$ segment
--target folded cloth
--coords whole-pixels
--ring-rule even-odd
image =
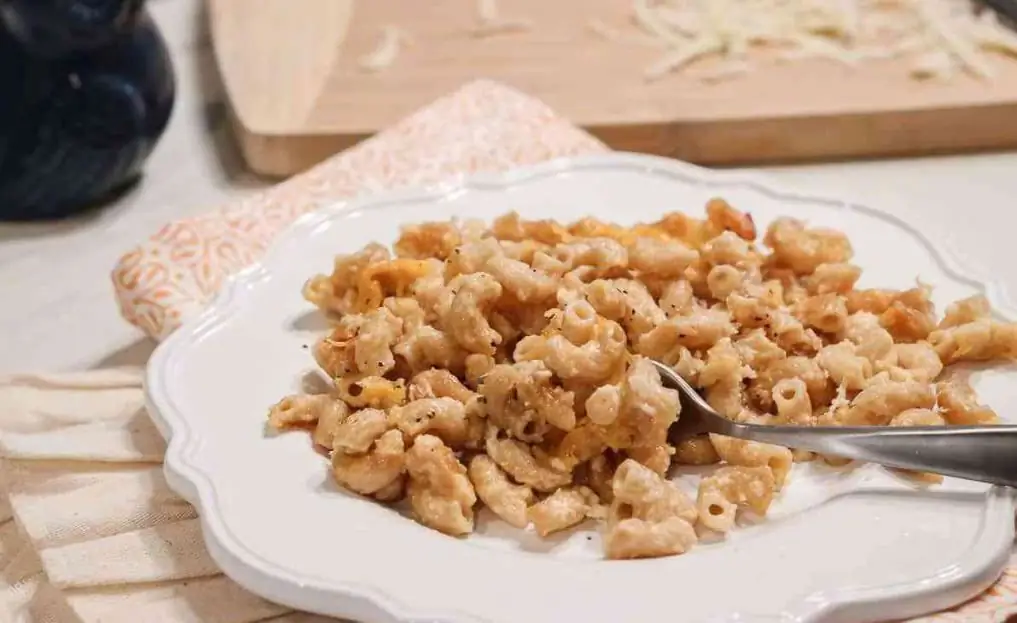
[[[161,467],[165,444],[144,411],[141,369],[111,369],[56,376],[23,376],[0,380],[0,448],[3,489],[0,504],[0,622],[25,623],[323,623],[332,619],[292,611],[250,594],[221,574],[205,550],[195,510],[167,487]],[[357,147],[258,196],[195,219],[170,224],[121,260],[112,276],[123,316],[158,340],[205,307],[225,277],[256,259],[277,233],[296,217],[332,200],[386,187],[434,182],[465,173],[501,169],[560,156],[603,151],[601,143],[557,117],[543,105],[508,88],[481,81],[443,99]],[[1017,571],[1010,569],[993,589],[958,609],[922,621],[1001,621],[1017,610]]]
[[[0,621],[43,623],[163,623],[245,623],[267,621],[310,623],[329,619],[290,611],[248,593],[221,574],[204,547],[195,509],[168,489],[161,467],[165,444],[145,412],[141,369],[114,369],[58,377],[36,376],[11,378],[0,384],[0,451],[4,455],[3,474],[9,505],[0,509],[0,567],[4,583],[0,588]]]
[[[141,369],[114,369],[57,377],[29,376],[0,381],[0,451],[4,456],[3,474],[10,505],[0,508],[0,621],[34,623],[208,623],[323,623],[332,619],[294,612],[248,593],[220,573],[204,547],[195,510],[167,487],[161,468],[164,443],[144,411]],[[1017,613],[1017,567],[1010,567],[992,590],[951,612],[919,619],[924,622],[998,623]]]

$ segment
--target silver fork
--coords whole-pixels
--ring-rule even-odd
[[[681,415],[670,431],[670,440],[675,441],[706,433],[716,433],[732,437],[779,445],[899,468],[929,472],[1006,486],[1017,486],[1017,425],[974,426],[856,427],[810,427],[787,425],[764,425],[737,423],[725,418],[712,409],[691,385],[669,367],[654,360],[664,385],[679,391],[682,407]]]

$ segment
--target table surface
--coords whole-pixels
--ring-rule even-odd
[[[169,128],[148,163],[143,181],[121,200],[93,214],[54,224],[0,224],[0,374],[30,371],[55,371],[99,366],[143,364],[154,345],[119,317],[108,273],[121,253],[168,221],[205,211],[263,187],[267,182],[246,174],[225,122],[225,112],[199,0],[150,0],[149,6],[170,47],[178,78],[178,97]],[[813,192],[865,202],[922,222],[936,239],[950,239],[953,250],[962,252],[965,265],[978,277],[989,277],[992,267],[1010,260],[1015,233],[988,225],[1017,198],[1017,153],[761,168],[761,172],[785,184]],[[1017,283],[1004,283],[1010,292],[1017,292]]]

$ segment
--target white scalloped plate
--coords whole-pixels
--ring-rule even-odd
[[[875,466],[840,471],[815,465],[799,466],[768,520],[736,530],[725,542],[701,545],[685,556],[643,561],[603,561],[595,525],[545,543],[483,516],[476,535],[459,540],[428,530],[391,510],[334,489],[324,459],[312,451],[306,434],[270,436],[264,430],[266,408],[284,395],[295,391],[314,364],[306,347],[324,327],[298,293],[310,274],[329,270],[334,253],[353,251],[371,240],[394,241],[400,223],[465,215],[489,218],[514,208],[527,216],[572,220],[588,214],[625,223],[655,219],[666,210],[683,209],[698,215],[708,197],[720,195],[753,214],[761,228],[780,214],[847,231],[855,244],[865,286],[909,287],[917,276],[936,286],[937,304],[984,290],[999,305],[999,292],[968,277],[919,232],[921,228],[872,208],[775,189],[768,183],[646,156],[611,155],[556,161],[508,173],[332,205],[303,218],[279,238],[263,261],[234,277],[206,313],[180,329],[157,349],[149,365],[147,389],[150,411],[169,442],[165,466],[170,485],[199,509],[209,551],[227,574],[251,591],[295,608],[364,621],[529,623],[647,621],[857,621],[898,619],[948,607],[977,594],[999,576],[1014,537],[1014,499],[1007,490],[950,480],[940,487],[920,491]],[[1017,412],[1017,387],[1009,373],[984,373],[977,384],[983,398],[1003,413]]]

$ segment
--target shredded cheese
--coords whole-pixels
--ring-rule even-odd
[[[380,39],[375,49],[359,59],[359,65],[363,70],[371,72],[379,72],[394,64],[401,50],[401,46],[407,39],[405,33],[395,26],[390,25],[383,27]]]
[[[496,0],[477,0],[476,10],[478,23],[472,33],[476,37],[483,37],[512,32],[526,31],[532,29],[532,22],[524,19],[507,19],[502,17]]]
[[[667,50],[643,71],[649,81],[683,70],[705,57],[720,57],[722,70],[689,73],[708,81],[708,76],[744,73],[744,66],[734,73],[729,62],[745,59],[751,49],[760,48],[763,56],[781,61],[824,58],[851,67],[861,62],[905,57],[913,60],[912,74],[917,78],[948,77],[956,69],[988,81],[996,75],[988,53],[1017,57],[1017,36],[1001,24],[991,12],[979,12],[972,0],[632,0],[631,13],[634,25],[647,36],[658,40]],[[605,38],[621,41],[624,33],[598,29]]]
[[[1017,57],[1017,35],[999,22],[994,12],[978,10],[975,0],[631,0],[631,16],[634,28],[617,28],[595,18],[585,24],[590,31],[609,42],[662,48],[661,56],[643,69],[646,80],[656,80],[680,71],[705,82],[716,82],[747,73],[762,62],[825,59],[853,68],[862,62],[904,58],[910,62],[910,76],[919,79],[947,79],[961,72],[988,81],[997,75],[990,56]],[[497,0],[475,0],[476,26],[469,31],[476,38],[532,30],[531,20],[503,18]],[[385,25],[376,48],[358,60],[365,71],[380,72],[394,64],[408,38],[399,28]],[[707,69],[685,71],[710,57]]]
[[[666,54],[653,64],[646,68],[644,72],[645,77],[650,80],[658,79],[690,63],[700,57],[720,50],[720,43],[717,39],[703,38],[682,47],[677,48]]]
[[[994,12],[984,11],[972,28],[974,36],[980,45],[989,50],[1012,57],[1017,57],[1017,35],[1000,24]]]
[[[660,18],[650,0],[634,0],[633,9],[633,17],[636,23],[649,34],[670,45],[684,45],[686,41],[684,36],[671,30],[664,20]]]
[[[947,79],[953,76],[957,67],[956,63],[950,53],[944,50],[938,49],[926,53],[917,58],[911,70],[911,75],[916,78],[921,79]]]
[[[696,35],[702,27],[701,23],[696,14],[686,11],[682,11],[671,8],[665,5],[657,9],[657,17],[664,23],[677,31],[682,35],[688,37],[692,37]]]
[[[587,21],[587,28],[593,33],[605,40],[617,43],[632,43],[645,46],[656,47],[666,47],[666,44],[659,40],[639,32],[635,33],[625,33],[599,19],[594,18]]]
[[[950,15],[944,8],[931,3],[918,1],[915,5],[920,16],[926,24],[929,30],[939,38],[949,52],[972,73],[981,78],[990,79],[994,76],[993,69],[989,67],[971,39],[962,36],[960,31],[950,19]]]

